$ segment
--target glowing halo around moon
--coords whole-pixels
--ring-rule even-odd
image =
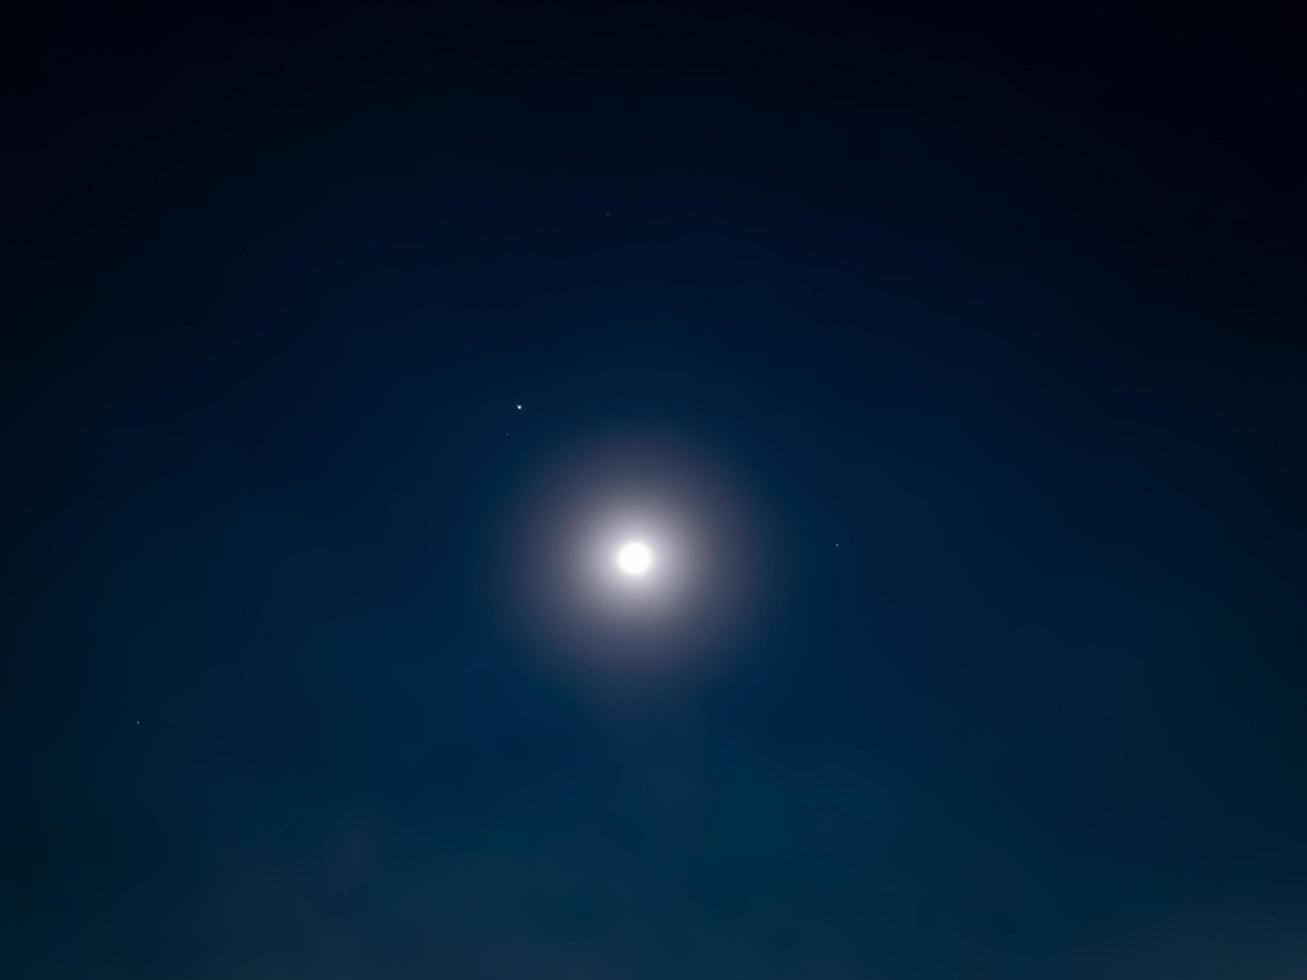
[[[716,461],[673,442],[629,439],[601,441],[568,453],[526,486],[505,529],[504,566],[508,573],[509,624],[517,644],[589,679],[611,681],[697,676],[741,648],[762,609],[767,550],[756,511]]]

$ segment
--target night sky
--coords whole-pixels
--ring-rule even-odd
[[[15,980],[665,980],[1295,980],[1307,976],[1307,179],[1307,75],[1292,6],[1046,4],[1040,9],[790,5],[789,10],[637,4],[456,7],[365,4],[235,11],[53,8],[9,23],[0,393],[7,489],[0,695],[0,973]],[[570,658],[577,637],[534,620],[522,593],[556,583],[548,547],[519,564],[519,530],[549,523],[554,474],[604,457],[594,446],[664,447],[631,466],[691,500],[713,481],[719,566],[757,586],[707,646],[623,620]],[[666,670],[610,670],[609,651],[669,657]],[[726,620],[713,590],[695,600]]]

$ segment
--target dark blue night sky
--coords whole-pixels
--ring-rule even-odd
[[[1303,300],[1307,85],[1290,8],[1069,4],[1029,11],[910,5],[677,10],[656,4],[539,7],[358,4],[215,11],[58,9],[16,21],[8,95],[0,385],[8,489],[0,709],[0,975],[18,980],[664,980],[1159,980],[1292,980],[1307,976],[1307,305]],[[518,613],[512,538],[542,479],[587,444],[648,438],[687,447],[728,474],[756,520],[730,557],[768,583],[709,669],[597,685],[593,667],[558,660]]]

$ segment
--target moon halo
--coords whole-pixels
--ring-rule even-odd
[[[666,440],[625,438],[594,443],[569,452],[525,489],[507,526],[506,559],[515,632],[520,643],[590,677],[614,679],[695,674],[739,647],[758,607],[766,561],[757,513],[715,459]]]

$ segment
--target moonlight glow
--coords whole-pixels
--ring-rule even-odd
[[[509,590],[522,643],[598,681],[688,676],[721,661],[744,644],[755,613],[764,607],[759,591],[766,560],[755,512],[717,461],[666,441],[623,438],[572,448],[525,490],[513,520],[505,524],[505,566],[511,573]]]
[[[616,555],[616,562],[619,569],[624,575],[635,577],[643,577],[650,569],[653,562],[653,556],[649,547],[641,541],[631,541],[624,544],[618,551]]]

